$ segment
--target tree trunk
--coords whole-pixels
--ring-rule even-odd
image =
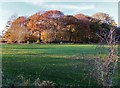
[[[111,69],[110,64],[114,62],[111,62],[113,61],[114,55],[114,48],[113,44],[114,46],[113,35],[113,30],[111,28],[110,32],[109,41],[108,39],[109,52],[108,57],[106,61],[106,74],[104,86],[108,86],[108,87],[112,86],[112,76],[110,74],[109,70]],[[114,63],[114,64],[115,64],[116,63]]]
[[[70,34],[69,41],[72,42],[72,31]]]
[[[41,41],[41,33],[42,32],[38,31],[38,35],[37,36],[38,38],[36,43],[40,43]]]

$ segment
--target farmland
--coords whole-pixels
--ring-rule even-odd
[[[107,48],[102,49],[101,48],[102,52],[101,54],[97,52],[101,49],[96,49],[97,45],[88,45],[68,44],[23,44],[3,44],[2,47],[2,60],[3,80],[3,85],[9,85],[13,84],[15,85],[24,86],[25,84],[23,81],[27,80],[28,81],[27,85],[33,85],[34,82],[38,77],[41,81],[46,80],[53,81],[56,85],[67,86],[98,86],[98,83],[95,78],[91,75],[90,74],[94,68],[94,63],[90,64],[89,62],[92,62],[93,59],[97,59],[98,57],[102,57],[106,55],[107,53]],[[118,70],[113,78],[114,82],[114,85],[118,85],[117,82],[120,81],[120,70]]]

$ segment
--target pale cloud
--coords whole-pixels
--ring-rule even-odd
[[[0,0],[0,2],[44,2],[42,1],[47,2],[119,2],[119,0]]]
[[[27,0],[23,0],[23,2],[24,2],[35,5],[43,5],[46,0],[39,0],[33,1]]]
[[[53,5],[46,5],[46,8],[57,9],[62,11],[62,10],[66,10],[66,11],[73,11],[75,15],[75,13],[79,13],[80,11],[83,11],[83,10],[90,10],[90,9],[95,9],[95,6],[94,5],[84,5],[84,6],[78,6],[79,5],[75,6],[75,5],[54,5],[54,4]],[[72,13],[73,14],[73,13]]]
[[[65,11],[63,10],[70,11],[74,11],[74,13],[77,13],[81,11],[86,10],[95,9],[95,6],[93,5],[87,5],[85,4],[80,6],[76,5],[72,5],[58,4],[59,5],[53,4],[48,4],[44,2],[40,1],[36,2],[26,2],[33,5],[35,5],[40,6],[45,8],[46,9],[50,10],[50,9],[54,10],[58,10]]]
[[[44,5],[47,7],[55,9],[60,9],[61,7],[61,9],[74,10],[82,10],[95,9],[95,6],[93,5],[80,6],[70,5],[56,5],[52,4],[54,5]]]

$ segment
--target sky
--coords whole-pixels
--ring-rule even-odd
[[[114,18],[117,24],[118,22],[118,2],[55,2],[51,1],[53,2],[47,2],[49,1],[46,2],[42,1],[38,2],[29,1],[25,2],[1,2],[0,5],[0,33],[0,35],[2,31],[5,27],[5,23],[6,25],[7,21],[11,15],[16,14],[19,16],[29,16],[36,13],[37,12],[41,11],[54,10],[58,10],[62,11],[65,15],[74,15],[79,13],[83,13],[83,14],[91,16],[96,13],[99,12],[103,12],[108,14],[113,17],[113,20]]]

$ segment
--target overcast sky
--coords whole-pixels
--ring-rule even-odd
[[[114,18],[117,23],[118,23],[118,3],[116,2],[35,2],[29,1],[31,2],[26,1],[28,2],[1,2],[0,5],[0,13],[3,13],[1,14],[0,15],[0,34],[2,30],[3,30],[8,19],[12,14],[17,13],[19,17],[20,16],[29,16],[39,11],[54,10],[59,10],[63,12],[63,13],[68,15],[72,15],[80,13],[84,13],[83,14],[91,16],[92,15],[98,12],[103,12],[108,14]]]

